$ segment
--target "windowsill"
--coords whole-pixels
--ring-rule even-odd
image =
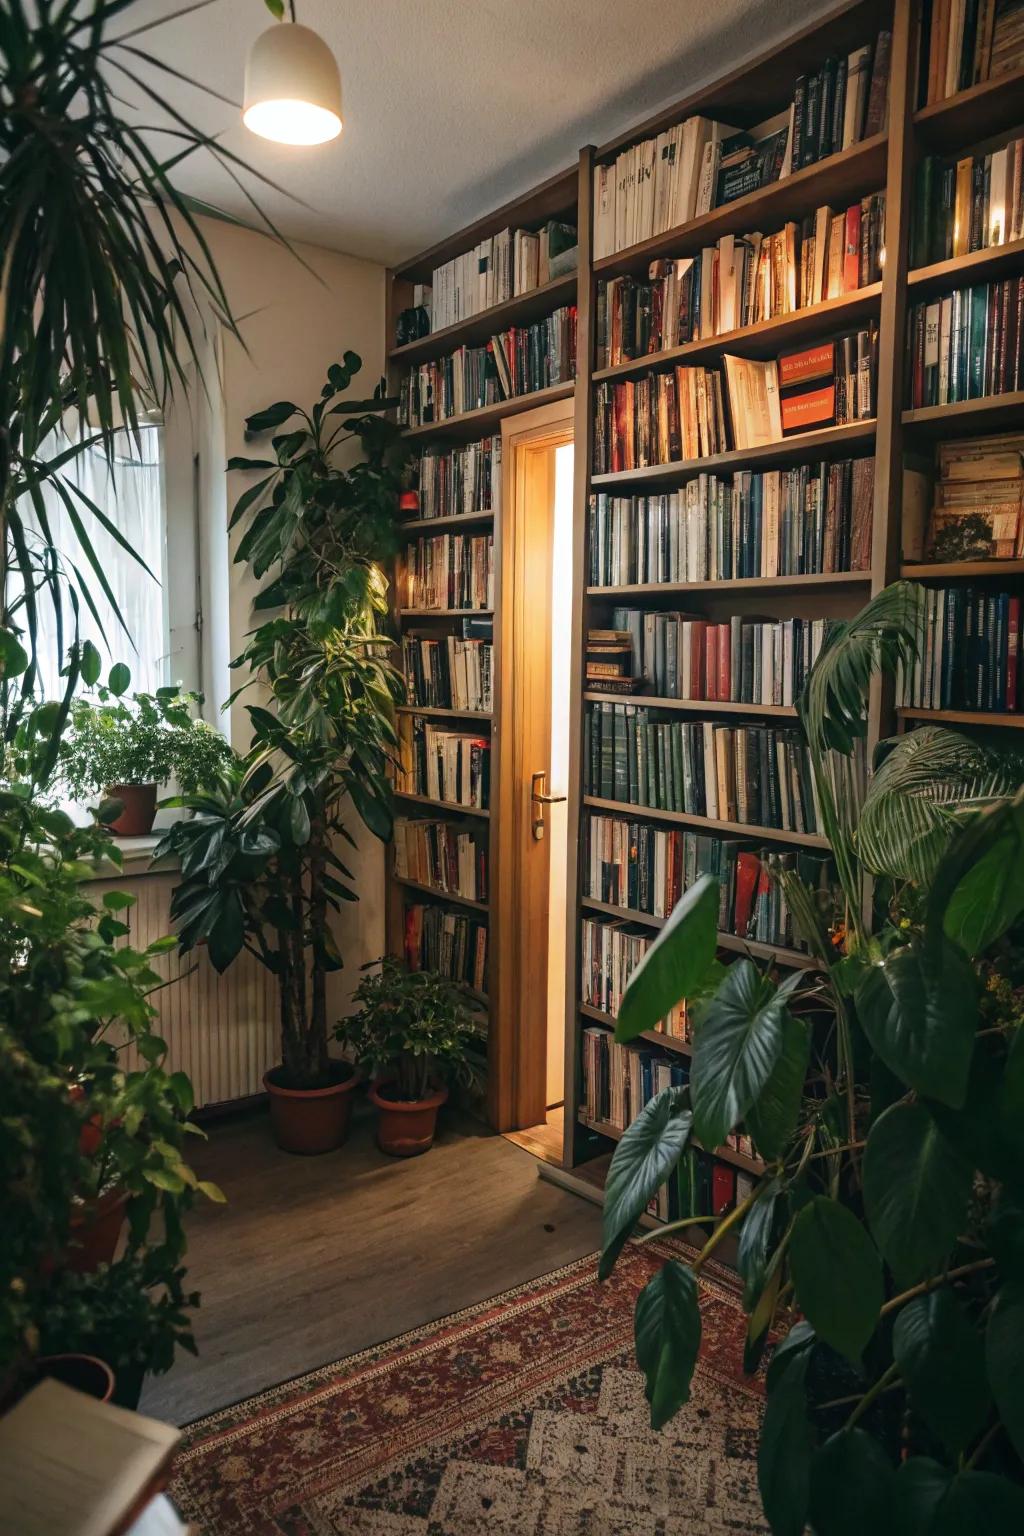
[[[164,873],[178,868],[178,861],[172,857],[165,857],[154,863],[152,855],[164,835],[164,831],[158,831],[148,835],[113,839],[122,854],[122,865],[120,869],[111,864],[95,865],[91,873],[84,878],[88,881],[115,881],[120,879],[144,877]]]

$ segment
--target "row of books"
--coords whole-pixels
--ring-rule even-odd
[[[911,237],[910,266],[919,267],[1013,241],[1024,237],[1024,138],[1017,138],[995,151],[970,155],[951,163],[932,155],[922,158],[915,173],[915,199]]]
[[[422,796],[443,803],[485,809],[489,803],[491,742],[487,738],[468,732],[438,727],[418,716],[402,716],[399,720],[399,766],[397,774],[397,787],[400,792]]]
[[[939,444],[937,456],[937,475],[924,541],[924,557],[935,562],[1021,558],[1024,553],[1024,433],[1011,433]]]
[[[495,335],[484,346],[463,346],[441,359],[425,362],[410,371],[399,387],[399,424],[408,427],[443,421],[465,412],[554,385],[569,382],[576,376],[576,306],[567,306],[528,326],[514,327]]]
[[[696,256],[652,262],[646,283],[625,275],[598,284],[595,367],[612,366],[696,340],[705,340],[846,294],[881,279],[880,253],[884,248],[884,193],[863,198],[839,214],[824,206],[799,223],[789,222],[776,234],[726,235]]]
[[[431,331],[441,330],[527,292],[575,268],[577,232],[574,226],[551,220],[538,231],[506,228],[480,242],[472,249],[433,269],[431,288]]]
[[[583,751],[586,793],[602,799],[702,817],[738,825],[767,827],[800,834],[819,834],[823,831],[806,745],[798,730],[764,725],[739,726],[719,721],[660,719],[646,706],[590,702],[585,712]]]
[[[706,873],[719,881],[718,931],[765,944],[794,949],[806,949],[805,939],[797,930],[774,871],[793,869],[814,895],[826,920],[834,910],[835,871],[829,856],[807,850],[778,852],[740,839],[714,837],[688,830],[660,828],[643,821],[591,813],[586,820],[583,870],[584,896],[631,911],[667,919],[684,892]]]
[[[998,75],[1024,66],[1024,0],[938,0],[926,0],[922,7],[918,51],[918,79],[917,104],[919,108],[943,99]]]
[[[402,637],[402,656],[408,703],[423,707],[490,712],[493,706],[493,649],[489,625],[486,637],[448,635],[440,639],[409,632]]]
[[[616,1017],[630,977],[656,938],[650,929],[637,924],[584,917],[580,929],[580,999],[583,1004]],[[667,1015],[655,1025],[657,1031],[683,1041],[690,1040],[692,1023],[685,999],[675,1004]]]
[[[741,471],[730,478],[701,473],[678,491],[645,497],[618,497],[602,493],[591,496],[588,511],[588,586],[694,582],[862,570],[870,567],[875,459],[871,457],[762,472]]]
[[[910,403],[913,408],[948,404],[1018,391],[1024,379],[1024,274],[1014,278],[958,289],[948,295],[912,305],[908,316],[909,388]]]
[[[612,473],[665,463],[694,460],[734,449],[747,449],[782,441],[786,435],[874,417],[877,368],[877,327],[873,322],[867,329],[778,358],[761,361],[724,355],[724,378],[717,368],[686,367],[615,382],[603,381],[595,387],[594,473]]]
[[[482,902],[488,899],[488,854],[486,838],[448,821],[397,817],[393,827],[394,868],[397,876],[434,887],[443,892]]]
[[[488,511],[499,512],[501,499],[501,437],[496,436],[458,447],[431,447],[421,455],[418,468],[419,516],[424,520]]]
[[[407,906],[405,912],[404,957],[410,970],[436,972],[479,993],[486,994],[488,975],[488,930],[485,922],[469,915],[452,912],[439,906],[415,903]]]
[[[926,588],[916,662],[899,681],[898,700],[904,707],[972,711],[1014,712],[1021,707],[1021,594],[951,586],[951,588]]]
[[[493,537],[490,533],[472,534],[458,533],[419,537],[407,543],[401,573],[400,596],[402,606],[417,609],[492,609],[494,599],[494,560]]]
[[[697,115],[622,150],[614,161],[598,164],[594,172],[594,256],[599,259],[687,223],[716,207],[733,201],[885,129],[887,122],[890,34],[882,31],[874,43],[856,49],[844,58],[829,57],[817,73],[797,77],[789,107],[744,132]]]
[[[699,615],[618,607],[611,612],[614,629],[630,637],[633,652],[622,661],[609,657],[604,675],[612,683],[618,674],[613,667],[632,665],[632,676],[643,678],[658,697],[782,706],[793,706],[825,641],[830,622],[823,618],[755,619],[735,615],[723,622],[712,622]],[[588,664],[588,679],[595,688],[602,685]]]

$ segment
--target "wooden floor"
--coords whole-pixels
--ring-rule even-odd
[[[181,1423],[479,1301],[596,1250],[600,1245],[599,1209],[538,1178],[538,1160],[507,1140],[449,1112],[435,1148],[424,1157],[402,1162],[380,1154],[372,1140],[372,1122],[364,1106],[345,1149],[319,1158],[296,1158],[275,1149],[263,1111],[216,1126],[191,1158],[200,1176],[217,1181],[228,1196],[227,1206],[198,1206],[190,1219],[189,1281],[204,1297],[197,1321],[198,1360],[183,1354],[169,1375],[147,1381],[141,1407],[156,1416]]]
[[[545,1124],[530,1127],[523,1130],[504,1133],[507,1140],[521,1147],[535,1157],[549,1164],[561,1166],[563,1154],[564,1108],[560,1105],[547,1111]]]

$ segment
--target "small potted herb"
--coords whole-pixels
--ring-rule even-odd
[[[70,800],[82,802],[98,795],[121,805],[113,819],[103,816],[112,834],[122,837],[147,835],[152,829],[157,806],[157,787],[174,776],[186,793],[195,792],[217,778],[231,754],[229,746],[217,731],[192,713],[202,702],[201,696],[173,686],[125,697],[131,675],[122,662],[112,668],[106,685],[96,688],[94,701],[79,699],[72,706],[68,729],[60,747],[59,782]]]
[[[412,1156],[427,1151],[433,1143],[438,1111],[448,1098],[447,1082],[454,1080],[471,1083],[476,1076],[467,1050],[477,1032],[460,993],[448,979],[429,971],[411,971],[387,956],[370,964],[354,995],[360,1009],[337,1026],[336,1038],[343,1042],[372,1081],[369,1097],[378,1110],[377,1141],[382,1150],[394,1156]]]

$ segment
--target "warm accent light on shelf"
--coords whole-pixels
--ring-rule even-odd
[[[340,71],[331,50],[316,32],[296,22],[292,3],[290,21],[283,21],[283,5],[269,4],[269,8],[282,19],[262,33],[253,44],[246,63],[243,121],[252,132],[272,141],[298,146],[311,146],[333,140],[342,131],[342,104]]]

